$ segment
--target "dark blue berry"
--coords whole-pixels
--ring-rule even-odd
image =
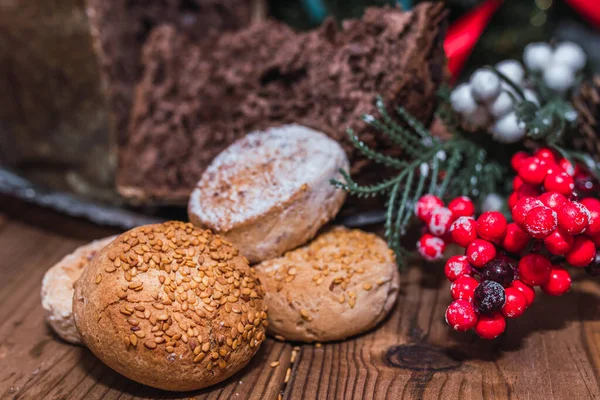
[[[515,277],[515,272],[513,266],[506,260],[497,258],[491,261],[485,265],[483,269],[481,274],[482,280],[488,280],[500,283],[502,286],[507,287],[512,283]]]
[[[475,290],[474,295],[474,304],[477,310],[480,314],[489,315],[501,310],[505,303],[505,292],[503,287],[500,283],[489,280],[481,282]]]

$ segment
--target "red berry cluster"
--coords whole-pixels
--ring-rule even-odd
[[[460,197],[453,200],[446,207],[441,199],[433,195],[425,195],[419,199],[415,205],[415,214],[426,226],[425,231],[417,243],[417,249],[420,255],[427,260],[432,261],[438,260],[442,258],[447,244],[452,241],[450,234],[450,226],[458,219],[469,217],[472,218],[475,212],[475,208],[473,203],[468,197]]]
[[[419,241],[418,250],[428,260],[441,258],[446,243],[453,242],[466,249],[465,255],[450,257],[445,266],[445,275],[451,283],[451,294],[454,300],[446,312],[446,322],[459,332],[473,329],[483,339],[494,339],[505,331],[506,319],[521,316],[535,298],[534,286],[540,286],[544,293],[555,296],[565,294],[571,286],[571,276],[560,264],[564,262],[576,267],[585,267],[590,275],[600,276],[600,254],[596,250],[596,245],[600,245],[600,201],[589,197],[578,202],[573,177],[578,172],[567,160],[559,159],[549,149],[541,149],[531,157],[522,152],[513,156],[512,165],[518,174],[514,181],[514,192],[508,201],[514,222],[509,222],[500,212],[485,212],[475,220],[473,203],[466,197],[455,199],[446,208],[440,199],[430,195],[425,196],[416,204],[415,211],[418,217],[427,224],[427,231]],[[431,245],[431,239],[437,243],[435,250]]]

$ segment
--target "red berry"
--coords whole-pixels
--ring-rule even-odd
[[[562,194],[566,196],[570,196],[572,194],[575,187],[574,180],[570,175],[563,171],[559,172],[554,172],[551,174],[547,175],[544,181],[544,187],[547,191],[552,192],[557,192]]]
[[[419,240],[417,244],[417,249],[420,255],[424,258],[429,261],[433,261],[441,259],[445,250],[446,245],[443,239],[434,236],[430,234],[424,234]]]
[[[553,266],[550,276],[547,282],[541,285],[542,291],[547,294],[553,296],[560,296],[564,294],[568,291],[571,286],[571,277],[567,270],[561,267]]]
[[[590,237],[590,238],[593,242],[597,248],[600,248],[600,234]]]
[[[533,302],[535,298],[535,292],[534,288],[528,285],[522,281],[520,280],[515,280],[511,285],[512,288],[515,288],[522,292],[526,299],[527,303],[526,307],[529,307]]]
[[[546,248],[551,254],[560,256],[565,254],[572,249],[575,238],[562,229],[558,227],[554,232],[544,239],[544,243]]]
[[[540,206],[532,209],[528,214],[523,225],[528,234],[534,238],[539,239],[543,239],[550,235],[557,227],[557,213],[548,207],[544,206]]]
[[[586,231],[586,234],[593,236],[600,234],[600,201],[594,198],[586,198],[581,201],[581,204],[586,207],[590,214],[589,225]]]
[[[564,159],[559,160],[558,164],[561,169],[571,176],[575,176],[578,171],[579,173],[579,168],[576,164],[574,168],[573,166],[567,159],[563,158]]]
[[[513,190],[516,190],[520,188],[524,183],[522,179],[521,179],[518,175],[513,178],[513,187],[512,185]]]
[[[471,217],[461,217],[452,223],[450,230],[452,241],[462,247],[467,247],[473,240],[477,239],[477,222]]]
[[[469,198],[465,196],[460,197],[456,198],[449,203],[448,208],[453,214],[455,218],[462,217],[462,216],[467,217],[473,216],[475,212],[475,207],[473,203]]]
[[[435,236],[440,237],[446,234],[449,230],[451,225],[454,220],[453,214],[449,209],[444,207],[441,207],[436,209],[431,213],[431,217],[428,226],[430,232]]]
[[[557,213],[559,226],[572,235],[577,235],[585,231],[589,223],[590,215],[589,211],[580,203],[568,201],[560,207]]]
[[[519,199],[526,197],[538,197],[541,193],[541,189],[540,191],[539,186],[527,183],[523,183],[516,191],[517,195]]]
[[[460,277],[454,281],[451,285],[451,294],[454,300],[462,299],[471,302],[473,301],[475,289],[478,287],[479,283],[476,279],[466,275]]]
[[[533,197],[527,197],[520,199],[512,209],[512,216],[514,221],[519,225],[523,225],[528,214],[532,209],[536,207],[543,206],[543,203],[539,200]]]
[[[596,252],[596,247],[591,239],[583,236],[580,236],[575,238],[572,248],[565,256],[567,262],[571,265],[575,267],[585,267],[591,263],[594,259]]]
[[[508,205],[510,210],[512,210],[515,206],[519,200],[519,197],[517,192],[512,192],[509,197],[508,200]]]
[[[511,161],[511,166],[515,172],[518,171],[519,168],[521,164],[525,159],[529,158],[529,154],[523,151],[519,151],[512,156]]]
[[[445,315],[446,323],[456,331],[463,332],[470,330],[476,325],[478,319],[473,305],[469,302],[465,300],[456,300],[448,306]]]
[[[504,318],[501,313],[496,313],[490,316],[484,315],[480,316],[475,326],[475,331],[477,335],[484,339],[495,339],[505,331],[506,326],[506,322]]]
[[[430,194],[422,196],[415,205],[415,213],[420,220],[428,224],[430,220],[432,212],[436,209],[444,206],[443,201],[439,198]]]
[[[450,282],[454,282],[460,277],[464,275],[468,275],[472,272],[472,268],[468,261],[466,256],[453,256],[448,259],[445,265],[444,271],[447,278]]]
[[[501,311],[504,316],[508,318],[514,318],[518,317],[522,315],[526,309],[528,304],[527,300],[523,292],[518,289],[514,287],[510,287],[505,290],[505,296],[506,298],[505,303]]]
[[[529,157],[521,162],[518,169],[518,174],[524,182],[536,185],[538,185],[542,183],[547,174],[547,167],[541,163],[540,159],[536,157]]]
[[[507,225],[506,234],[502,242],[502,247],[507,251],[513,253],[519,253],[529,244],[530,238],[526,231],[521,228],[515,223],[511,223]]]
[[[551,149],[547,148],[539,148],[533,155],[541,160],[544,160],[550,163],[556,163],[556,159],[554,153]]]
[[[559,193],[555,192],[545,192],[537,198],[546,206],[550,208],[555,211],[568,201],[566,197]]]
[[[546,282],[550,274],[552,264],[547,258],[539,254],[528,254],[521,259],[518,264],[519,278],[526,283],[533,286],[538,286]]]
[[[491,243],[487,241],[481,239],[477,239],[472,242],[468,246],[466,251],[466,255],[471,265],[480,268],[484,266],[489,262],[496,257],[496,250],[495,246]]]
[[[505,217],[499,212],[494,211],[481,214],[477,221],[477,232],[480,237],[486,240],[496,242],[501,241],[505,234],[507,226],[507,222]]]

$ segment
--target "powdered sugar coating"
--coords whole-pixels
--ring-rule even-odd
[[[428,226],[431,233],[436,236],[441,236],[448,232],[452,223],[453,214],[449,209],[444,207],[441,207],[436,209],[432,212],[430,221]]]
[[[329,185],[329,178],[339,178],[338,169],[348,170],[349,164],[345,153],[339,144],[321,133],[299,125],[292,124],[260,132],[251,133],[234,143],[217,156],[206,170],[190,198],[189,212],[195,214],[202,222],[215,231],[227,231],[239,225],[257,218],[278,206],[286,203],[296,194],[308,188],[314,189],[318,185]]]
[[[445,242],[440,238],[431,236],[427,236],[422,238],[417,245],[417,249],[420,255],[424,258],[429,261],[433,261],[441,259],[443,255],[445,248]]]

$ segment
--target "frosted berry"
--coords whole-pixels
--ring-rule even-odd
[[[525,295],[519,289],[512,287],[508,287],[505,291],[506,300],[504,305],[501,310],[502,314],[507,318],[514,318],[518,317],[522,315],[526,309],[528,304]]]
[[[559,226],[572,235],[577,235],[585,231],[589,223],[590,215],[589,211],[580,203],[572,202],[570,201],[562,205],[557,212]]]
[[[585,268],[586,272],[588,275],[596,277],[596,276],[600,276],[600,251],[596,253],[596,254],[593,261],[587,266]]]
[[[475,207],[473,203],[469,198],[465,196],[461,196],[451,201],[448,205],[448,209],[451,211],[455,218],[462,217],[470,217],[474,215],[475,211]]]
[[[560,296],[566,293],[570,289],[571,285],[571,277],[567,270],[561,267],[553,266],[549,279],[545,283],[540,286],[543,292],[549,295],[556,296]]]
[[[445,250],[446,244],[443,239],[434,236],[430,234],[424,234],[419,240],[417,244],[417,249],[420,255],[424,258],[429,261],[433,261],[441,259]]]
[[[519,151],[512,156],[511,161],[511,166],[515,172],[517,172],[522,162],[526,159],[530,157],[529,154],[523,151]]]
[[[544,206],[532,208],[528,214],[523,225],[524,228],[527,233],[534,238],[539,239],[543,239],[550,235],[557,227],[558,224],[557,219],[557,213],[548,207]]]
[[[579,236],[575,238],[571,251],[566,253],[565,257],[567,262],[571,265],[575,267],[585,267],[591,263],[594,259],[596,252],[596,248],[593,241],[585,236]]]
[[[557,192],[562,194],[566,196],[570,196],[572,194],[575,187],[574,179],[570,175],[563,171],[559,171],[547,175],[544,181],[544,188],[549,192]]]
[[[499,283],[505,287],[509,286],[513,281],[515,276],[515,272],[512,265],[505,259],[500,258],[496,258],[485,265],[481,272],[481,279],[486,280],[493,281]]]
[[[469,276],[464,275],[460,277],[454,281],[451,285],[451,294],[453,299],[457,300],[461,299],[469,301],[473,301],[475,291],[479,284],[477,280]]]
[[[507,226],[506,218],[499,212],[495,211],[491,212],[486,212],[480,215],[480,216],[477,220],[477,233],[482,239],[494,242],[498,242],[502,240],[505,234]]]
[[[418,218],[422,221],[428,224],[430,220],[432,212],[436,209],[444,207],[443,201],[439,198],[433,195],[428,194],[423,196],[419,199],[415,205],[415,213]]]
[[[511,287],[517,289],[522,292],[526,299],[527,303],[526,307],[529,307],[533,302],[535,298],[535,292],[534,288],[520,280],[516,280],[512,283]]]
[[[512,209],[512,216],[514,221],[519,225],[523,225],[528,214],[532,209],[536,207],[543,206],[543,203],[539,200],[533,197],[527,197],[520,199]]]
[[[537,198],[546,206],[550,208],[555,211],[556,211],[563,205],[568,201],[566,197],[560,193],[554,192],[545,192]]]
[[[503,286],[497,282],[487,280],[481,282],[474,291],[473,300],[476,310],[481,314],[488,315],[501,310],[505,303],[505,292]]]
[[[480,316],[475,326],[475,331],[480,338],[484,339],[494,339],[501,335],[505,331],[506,325],[505,319],[501,313],[496,313],[489,316],[484,315]]]
[[[586,207],[589,212],[590,217],[589,220],[589,225],[586,231],[586,234],[593,236],[600,234],[600,201],[594,198],[586,198],[581,201],[581,204]]]
[[[464,275],[468,275],[472,273],[472,268],[468,261],[466,256],[453,256],[448,259],[445,265],[444,271],[447,278],[450,282],[454,282],[460,277]]]
[[[546,248],[551,254],[559,256],[563,255],[570,251],[573,246],[574,240],[573,236],[569,234],[561,228],[557,228],[554,232],[544,239],[544,243]]]
[[[542,164],[539,158],[535,157],[529,157],[521,162],[518,170],[518,174],[524,182],[536,185],[542,184],[547,174],[547,169],[544,164]]]
[[[546,282],[549,277],[552,266],[551,262],[545,257],[539,254],[528,254],[519,261],[518,270],[519,278],[526,283],[533,286],[538,286]]]
[[[446,323],[456,331],[463,332],[470,330],[476,325],[478,318],[472,303],[465,300],[456,300],[448,306],[445,315]]]
[[[431,213],[431,217],[428,226],[430,232],[435,236],[440,237],[446,234],[449,230],[451,225],[454,220],[452,212],[447,208],[441,207],[436,209]]]
[[[477,239],[477,222],[471,217],[461,217],[453,222],[450,229],[452,241],[462,247],[467,247],[473,240]]]
[[[466,251],[466,255],[470,264],[476,267],[481,268],[496,257],[496,250],[495,246],[491,243],[482,239],[476,239],[468,246]]]
[[[513,253],[519,253],[524,250],[529,243],[530,242],[530,238],[526,231],[524,230],[515,223],[511,223],[507,225],[506,233],[502,242],[502,247],[507,251]]]

